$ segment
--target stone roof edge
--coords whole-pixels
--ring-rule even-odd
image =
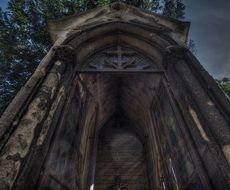
[[[57,38],[56,38],[55,34],[54,29],[58,31],[59,30],[63,27],[63,23],[67,24],[70,20],[72,21],[76,19],[80,19],[88,16],[94,12],[95,12],[95,15],[100,14],[104,14],[110,10],[115,9],[116,6],[121,5],[122,9],[126,8],[127,9],[132,10],[132,12],[138,14],[138,13],[143,14],[148,17],[144,19],[151,21],[151,20],[155,20],[157,18],[165,20],[165,21],[173,23],[177,25],[182,30],[181,34],[184,35],[184,41],[186,41],[188,37],[190,26],[191,23],[187,21],[182,21],[172,18],[161,15],[145,10],[129,5],[122,3],[115,3],[88,10],[87,11],[76,14],[59,19],[55,20],[48,20],[48,30],[50,35],[53,42],[55,42]],[[86,23],[87,22],[82,22],[79,26],[79,27],[85,25]]]

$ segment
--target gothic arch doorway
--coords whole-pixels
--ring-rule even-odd
[[[192,187],[198,190],[202,188],[199,175],[199,168],[194,167],[197,161],[193,155],[193,146],[189,143],[189,138],[183,129],[185,124],[181,121],[181,117],[178,113],[167,86],[167,80],[164,69],[161,65],[155,64],[154,60],[147,56],[143,56],[137,49],[121,45],[107,47],[89,56],[87,60],[76,68],[76,74],[73,87],[68,107],[66,107],[66,117],[55,140],[54,145],[51,149],[49,157],[45,167],[45,173],[42,177],[40,183],[46,187],[57,188],[55,187],[66,188],[62,185],[70,181],[72,186],[80,185],[81,189],[100,190],[105,190],[122,187],[124,189],[141,189],[145,190],[162,189],[184,189]],[[58,173],[58,175],[52,178],[48,177],[52,173]],[[77,173],[73,171],[72,163],[75,166]],[[58,146],[60,142],[67,147]],[[63,165],[67,168],[63,170]],[[114,118],[114,115],[120,116]]]
[[[135,72],[128,73],[124,72],[105,73],[101,72],[97,73],[85,73],[81,74],[81,80],[85,82],[83,86],[88,86],[87,91],[91,93],[89,98],[91,106],[96,103],[97,111],[97,124],[94,126],[90,125],[91,119],[95,113],[86,112],[87,123],[82,130],[80,149],[81,155],[85,155],[81,160],[89,160],[81,168],[81,180],[83,185],[83,189],[105,189],[112,188],[117,185],[121,185],[128,189],[152,189],[153,178],[159,178],[157,177],[153,162],[157,162],[157,146],[155,141],[151,116],[149,109],[153,96],[161,78],[161,74],[152,72],[147,74]]]

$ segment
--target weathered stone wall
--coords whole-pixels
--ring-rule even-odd
[[[12,187],[16,179],[19,172],[24,167],[25,163],[25,159],[28,159],[29,154],[34,150],[37,139],[39,141],[38,146],[42,144],[43,140],[47,133],[45,131],[50,125],[50,120],[52,120],[53,115],[56,110],[58,105],[61,98],[64,94],[64,87],[60,87],[60,82],[64,67],[62,62],[57,61],[44,80],[34,98],[30,103],[24,114],[17,123],[13,123],[18,126],[17,127],[9,138],[7,142],[2,150],[0,165],[2,169],[1,172],[1,181],[3,188]]]
[[[193,154],[199,154],[202,163],[215,189],[229,189],[229,157],[227,148],[230,140],[229,135],[230,131],[229,124],[229,120],[227,107],[229,103],[227,99],[214,81],[193,57],[188,53],[185,52],[175,53],[172,59],[168,61],[168,69],[167,74],[169,82],[169,86],[181,113],[185,121],[191,140],[193,140],[197,153]],[[225,106],[223,103],[225,100]],[[223,177],[216,177],[221,176]]]

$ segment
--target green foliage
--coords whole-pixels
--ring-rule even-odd
[[[20,88],[31,75],[38,64],[47,51],[50,46],[50,41],[49,36],[46,29],[46,25],[44,16],[41,12],[36,1],[29,0],[24,2],[23,4],[21,0],[12,0],[9,4],[7,11],[3,12],[1,9],[0,16],[0,83],[0,110],[2,110],[17,92]]]
[[[84,11],[111,3],[116,1],[112,0],[28,0],[24,1],[20,0],[10,0],[6,11],[0,10],[0,114],[22,86],[29,78],[41,60],[45,55],[51,46],[51,42],[47,30],[47,19],[57,19]],[[167,16],[175,18],[183,18],[184,14],[184,5],[179,0],[170,2],[161,0],[121,0],[119,1],[144,9],[155,12],[162,13]],[[161,4],[166,6],[162,7]]]
[[[160,4],[160,0],[119,0],[121,1],[117,0],[112,0],[110,1],[111,3],[116,2],[122,2],[130,5],[135,6],[139,8],[146,9],[144,10],[155,11],[153,12],[159,11],[160,7],[161,9]]]
[[[180,1],[182,0],[165,0],[163,12],[163,16],[164,14],[165,16],[177,19],[183,19],[184,17],[185,5]]]
[[[230,97],[230,78],[225,77],[220,80],[216,80],[217,82],[225,93],[226,93],[227,96]]]

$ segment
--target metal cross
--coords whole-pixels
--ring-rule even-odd
[[[117,55],[117,64],[116,62],[117,66],[116,64],[117,69],[123,69],[123,65],[122,58],[124,55],[133,55],[136,53],[133,51],[129,51],[125,50],[127,51],[121,50],[123,49],[119,46],[117,46],[117,50],[113,51],[106,51],[105,53],[110,56]]]

